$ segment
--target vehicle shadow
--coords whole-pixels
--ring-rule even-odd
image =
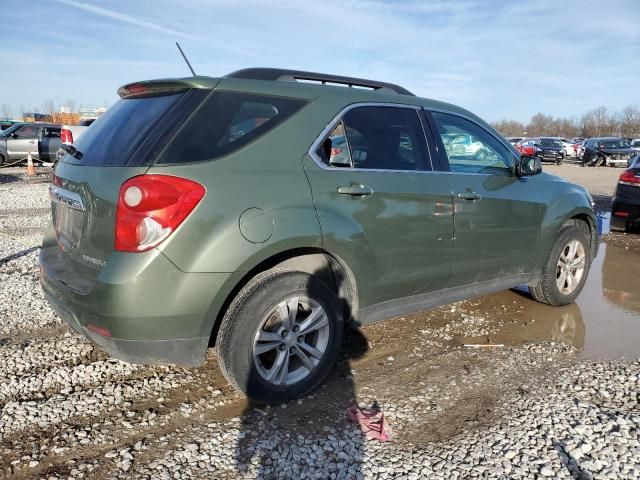
[[[354,380],[351,369],[351,361],[363,356],[368,351],[368,340],[351,322],[346,322],[340,354],[335,366],[321,385],[305,397],[277,406],[265,406],[249,404],[240,418],[240,434],[235,450],[236,467],[238,471],[258,478],[269,479],[328,478],[334,474],[336,478],[362,478],[361,465],[366,440],[360,430],[348,424],[347,407],[357,403]],[[309,297],[319,298],[313,294],[319,282],[325,282],[332,277],[336,285],[342,285],[343,278],[336,278],[330,268],[311,275],[307,290]],[[347,312],[345,299],[340,298],[341,310]],[[251,374],[258,375],[254,368]]]
[[[21,179],[18,175],[10,174],[0,174],[0,184],[6,184],[16,182],[21,180]]]

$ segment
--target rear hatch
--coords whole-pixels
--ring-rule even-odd
[[[91,290],[98,274],[114,250],[116,209],[120,187],[128,179],[145,173],[174,133],[210,90],[165,83],[136,84],[119,90],[122,99],[111,107],[74,144],[56,167],[54,181],[50,188],[53,222],[57,244],[43,248],[43,260],[56,278],[78,293],[86,293]]]

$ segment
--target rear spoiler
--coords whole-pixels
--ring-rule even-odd
[[[204,89],[214,87],[209,85],[210,79],[206,82],[199,82],[197,77],[192,78],[173,80],[153,80],[136,82],[124,85],[118,89],[118,95],[122,98],[141,98],[155,96],[167,95],[184,91],[194,88]]]

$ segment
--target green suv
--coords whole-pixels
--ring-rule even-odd
[[[582,188],[542,172],[539,160],[520,156],[507,141],[478,117],[454,105],[417,97],[401,87],[376,81],[278,69],[245,69],[220,78],[199,77],[138,82],[119,88],[120,99],[73,146],[57,165],[50,191],[54,220],[40,250],[41,282],[48,301],[62,319],[113,356],[130,362],[202,364],[208,346],[215,344],[220,367],[230,382],[256,402],[278,402],[307,393],[322,381],[337,358],[346,321],[362,324],[526,284],[535,299],[555,306],[572,302],[581,290],[597,248],[597,231],[591,196]]]

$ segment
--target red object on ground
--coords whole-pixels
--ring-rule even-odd
[[[390,432],[390,428],[382,412],[375,409],[371,409],[361,408],[356,405],[347,408],[347,414],[350,420],[358,424],[361,430],[368,439],[377,439],[384,442],[389,440]]]

